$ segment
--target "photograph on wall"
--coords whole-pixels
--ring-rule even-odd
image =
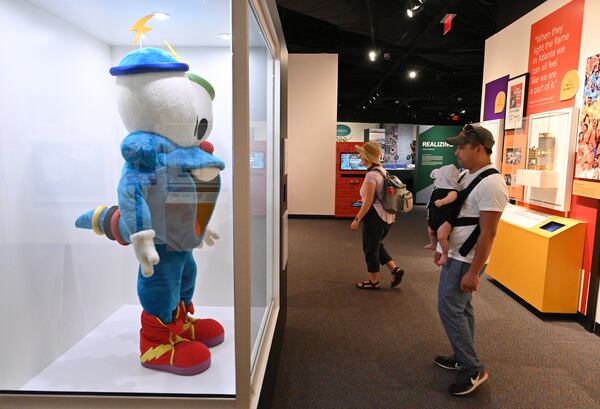
[[[521,162],[521,148],[507,148],[506,151],[505,163],[509,165],[519,165]]]
[[[596,180],[600,180],[600,172],[598,165],[600,158],[600,130],[597,125],[600,119],[600,102],[598,98],[598,91],[600,84],[600,53],[587,59],[584,83],[584,91],[583,95],[584,101],[581,111],[577,144],[575,177],[581,179]]]
[[[524,155],[527,151],[527,143],[528,139],[526,130],[510,130],[505,133],[504,143],[503,158],[501,170],[509,192],[509,197],[518,201],[522,201],[524,197],[524,187],[518,184],[517,173],[517,169],[525,169],[526,165]]]
[[[527,73],[514,78],[510,79],[507,86],[508,98],[508,105],[505,116],[505,130],[515,129],[519,129],[523,127],[523,119],[526,114],[525,110],[526,104],[528,81],[529,74]]]
[[[484,111],[483,120],[485,121],[497,119],[505,119],[506,100],[507,84],[508,86],[509,75],[507,75],[489,82],[485,84],[484,107]]]
[[[414,169],[413,140],[414,126],[409,124],[386,123],[381,125],[385,131],[384,138],[379,140],[383,152],[382,161],[383,168],[394,170],[395,169]]]

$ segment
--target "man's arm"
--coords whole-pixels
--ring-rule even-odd
[[[479,223],[481,231],[476,244],[474,258],[468,270],[463,277],[461,281],[461,291],[467,291],[471,292],[476,290],[479,284],[479,274],[489,256],[497,230],[497,229],[502,212],[486,211],[480,211]]]

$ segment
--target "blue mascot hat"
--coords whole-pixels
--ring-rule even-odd
[[[161,49],[152,47],[140,48],[130,52],[120,61],[119,65],[110,69],[110,75],[117,76],[153,72],[161,72],[178,71],[185,72],[189,70],[188,64],[178,62],[172,55]]]

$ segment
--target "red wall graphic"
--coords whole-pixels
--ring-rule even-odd
[[[569,71],[578,70],[584,6],[585,0],[574,0],[566,5],[533,24],[531,28],[528,72],[530,73],[529,94],[527,108],[527,115],[574,106],[574,97],[563,101],[559,100],[562,80]]]

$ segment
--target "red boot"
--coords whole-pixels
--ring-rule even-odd
[[[170,372],[181,375],[193,375],[201,373],[210,367],[211,355],[207,347],[202,343],[188,340],[181,337],[187,315],[182,301],[178,306],[172,323],[166,325],[158,318],[143,311],[141,316],[140,347],[140,357],[142,366],[153,369]]]
[[[198,341],[209,347],[213,347],[220,344],[224,341],[224,329],[220,323],[213,319],[198,319],[186,314],[185,320],[184,329],[181,335],[182,338],[194,341]],[[186,308],[189,314],[194,314],[194,307],[192,301]]]

